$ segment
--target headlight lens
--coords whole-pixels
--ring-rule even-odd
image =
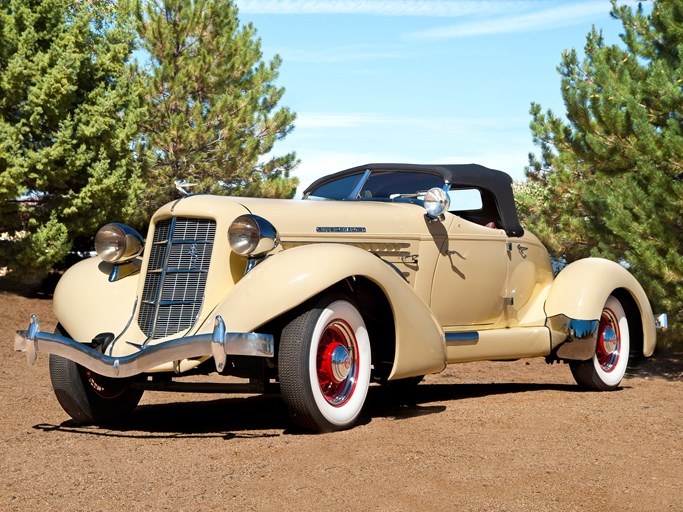
[[[279,245],[279,236],[276,230],[270,222],[263,218],[256,215],[247,214],[237,217],[231,225],[228,231],[229,242],[232,250],[237,254],[244,256],[258,256],[270,251]]]
[[[115,263],[122,263],[133,259],[142,253],[144,245],[144,241],[141,235],[137,231],[130,227],[123,224],[115,223],[104,225],[97,233],[95,239],[95,249],[99,257],[106,262]]]
[[[447,193],[441,188],[436,187],[431,189],[425,194],[424,201],[424,207],[429,217],[436,219],[450,207],[450,199]]]

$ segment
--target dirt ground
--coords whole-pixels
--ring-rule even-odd
[[[13,330],[26,327],[31,312],[39,314],[42,330],[51,330],[55,325],[50,298],[28,298],[0,292],[0,352],[4,363],[0,370],[0,510],[13,511],[75,510],[80,511],[233,510],[276,511],[401,511],[424,510],[479,511],[683,511],[683,354],[658,355],[630,371],[618,392],[600,393],[578,391],[566,365],[546,365],[543,360],[457,365],[428,378],[406,397],[373,385],[360,424],[352,430],[326,435],[303,435],[291,431],[279,396],[211,395],[147,392],[131,419],[117,428],[82,427],[73,424],[59,406],[50,387],[46,354],[40,354],[36,366],[28,368],[23,355],[13,352]]]

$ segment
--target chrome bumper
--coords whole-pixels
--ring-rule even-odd
[[[139,374],[165,363],[194,357],[213,356],[217,371],[222,371],[225,367],[227,355],[237,355],[263,357],[274,357],[274,339],[272,335],[255,333],[228,333],[221,315],[216,317],[212,333],[183,337],[166,341],[157,345],[146,346],[137,353],[126,356],[116,357],[105,355],[85,344],[60,335],[40,331],[37,316],[33,315],[28,329],[16,331],[14,351],[26,353],[28,364],[32,365],[36,360],[38,351],[59,355],[75,362],[103,376],[124,378]]]
[[[564,315],[558,315],[547,320],[546,325],[551,331],[561,332],[566,335],[566,339],[558,345],[555,352],[558,358],[572,360],[587,360],[592,358],[595,353],[598,334],[599,320],[580,320],[568,318]]]

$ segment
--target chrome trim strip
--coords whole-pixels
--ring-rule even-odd
[[[191,305],[196,303],[196,301],[190,300],[172,300],[162,300],[157,303],[157,302],[147,300],[143,300],[142,303],[148,305],[153,305],[157,304],[160,306],[184,305]]]
[[[138,301],[138,297],[136,297],[134,302],[132,312],[131,310],[131,315],[128,320],[126,324],[121,332],[110,344],[108,348],[109,352],[113,351],[114,346],[128,329],[132,322],[135,317],[135,312],[137,308]]]
[[[208,273],[208,271],[199,269],[180,269],[171,267],[165,270],[166,274],[195,274]],[[163,269],[155,269],[150,271],[147,273],[156,274],[161,274],[163,271]]]
[[[32,365],[36,360],[38,351],[59,355],[75,362],[103,376],[123,378],[137,375],[164,363],[196,357],[214,356],[218,372],[223,370],[228,355],[236,355],[260,357],[274,357],[274,338],[271,334],[253,333],[234,333],[226,332],[225,325],[221,317],[217,315],[212,333],[176,338],[154,345],[146,347],[136,354],[118,357],[105,355],[85,344],[64,336],[40,331],[37,315],[32,315],[28,329],[16,331],[14,347],[15,351],[26,353],[28,365]]]
[[[339,241],[331,242],[328,240],[303,241],[305,240],[291,240],[282,242],[282,248],[287,249],[304,245],[309,245],[325,243],[333,243],[351,246],[359,248],[375,254],[379,254],[389,256],[406,256],[411,253],[405,249],[410,249],[411,244],[406,242],[355,242]]]
[[[445,333],[445,341],[447,346],[461,346],[476,345],[479,340],[479,333],[475,331],[470,332],[449,332]]]
[[[210,244],[214,241],[204,239],[200,239],[196,240],[192,239],[173,238],[169,240],[171,245],[178,244],[192,244],[190,243],[199,244]],[[160,243],[166,243],[166,241],[161,241]],[[213,220],[211,219],[205,219],[208,220]]]

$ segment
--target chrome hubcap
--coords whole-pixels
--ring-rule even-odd
[[[616,332],[610,327],[607,327],[603,333],[603,350],[606,355],[613,354],[616,350],[618,344],[618,340]]]
[[[620,357],[621,343],[618,321],[616,316],[610,309],[605,309],[600,320],[598,339],[596,350],[596,358],[602,370],[608,373],[614,370]]]
[[[331,362],[331,369],[333,378],[336,382],[340,382],[347,378],[351,368],[351,358],[347,349],[341,345],[337,345],[332,353]]]

